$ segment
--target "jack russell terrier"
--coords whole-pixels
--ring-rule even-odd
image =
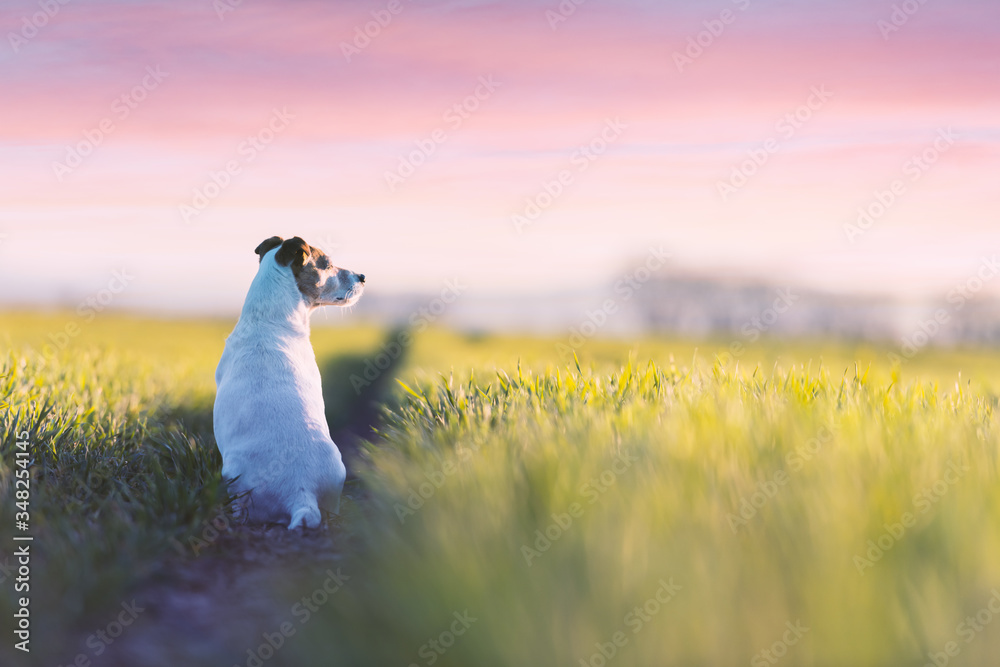
[[[276,236],[263,241],[256,249],[260,265],[249,290],[238,322],[228,338],[216,372],[217,394],[214,406],[214,431],[223,462],[222,476],[231,481],[230,492],[241,495],[237,509],[252,523],[287,523],[288,528],[316,528],[321,522],[321,507],[339,513],[340,496],[347,473],[341,455],[331,438],[325,414],[320,374],[310,340],[310,314],[323,305],[350,306],[360,300],[366,276],[333,266],[326,254],[297,237],[286,240]]]

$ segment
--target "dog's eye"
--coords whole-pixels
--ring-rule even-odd
[[[325,269],[329,268],[329,260],[325,257],[319,257],[316,262],[316,267],[319,269]]]

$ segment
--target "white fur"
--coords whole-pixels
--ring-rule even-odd
[[[299,291],[291,269],[275,262],[277,247],[264,255],[247,295],[239,321],[228,339],[216,372],[217,394],[214,407],[214,432],[223,460],[223,477],[234,481],[229,488],[234,493],[250,492],[240,505],[249,521],[287,523],[288,528],[317,527],[321,522],[321,508],[339,513],[340,496],[347,473],[339,451],[332,440],[326,419],[320,374],[310,340],[309,316],[318,304],[308,304]],[[360,295],[364,277],[353,274],[355,282],[348,289],[328,283],[323,291],[336,289],[341,302],[355,302]]]

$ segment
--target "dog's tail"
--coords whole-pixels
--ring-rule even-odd
[[[314,499],[310,504],[302,504],[298,506],[292,511],[290,520],[288,526],[289,530],[300,528],[315,528],[319,527],[322,518],[317,504]]]

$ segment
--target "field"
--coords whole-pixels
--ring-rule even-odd
[[[575,358],[559,354],[559,340],[418,332],[409,346],[403,333],[370,327],[314,328],[313,340],[326,386],[328,416],[353,464],[342,512],[322,534],[300,536],[234,525],[229,516],[211,429],[214,369],[232,321],[163,321],[107,315],[88,322],[61,313],[0,315],[2,427],[0,450],[2,665],[369,665],[706,665],[989,665],[1000,652],[1000,506],[997,408],[1000,354],[991,350],[927,350],[899,368],[887,360],[888,347],[814,341],[759,341],[736,360],[720,356],[730,340],[587,341]],[[30,453],[31,655],[14,651],[16,492],[19,440]]]

